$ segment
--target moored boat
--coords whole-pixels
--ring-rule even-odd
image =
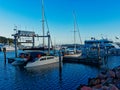
[[[54,56],[43,56],[39,58],[34,59],[36,60],[32,62],[29,62],[23,67],[28,68],[39,66],[48,64],[55,63],[59,62],[59,58]]]
[[[18,58],[17,56],[17,52],[16,54],[16,58],[12,58],[12,60],[11,61],[13,65],[21,65],[25,67],[25,68],[32,67],[30,68],[43,65],[54,63],[57,62],[59,62],[59,57],[54,55],[55,54],[50,54],[51,49],[50,46],[50,42],[51,38],[50,37],[50,33],[48,29],[47,35],[45,35],[44,30],[44,20],[45,22],[44,17],[44,11],[43,0],[42,1],[42,22],[43,36],[38,36],[40,35],[33,33],[35,32],[21,31],[20,30],[15,34],[12,35],[15,37],[15,42],[17,42],[17,40],[16,39],[20,37],[32,37],[32,40],[29,40],[31,43],[32,41],[32,48],[27,48],[23,50],[23,54],[22,52]],[[33,38],[37,37],[39,37],[37,38],[41,37],[43,38],[43,42],[42,47],[35,48],[35,39]],[[48,39],[48,44],[47,48],[45,48],[46,44],[45,46],[45,37],[49,38]],[[28,39],[26,42],[23,43],[26,43],[28,42]],[[17,43],[15,43],[15,45],[16,47]],[[13,59],[13,63],[12,61]]]
[[[101,56],[110,55],[120,55],[120,48],[117,44],[110,40],[106,39],[102,39],[98,40],[96,39],[94,39],[90,40],[85,40],[84,44],[85,42],[85,46],[84,49],[83,54],[85,50],[87,53],[90,52],[95,53],[95,49],[96,50],[96,54],[98,54],[98,52]]]
[[[14,51],[15,49],[15,47],[11,45],[0,45],[0,51],[3,51],[3,48],[6,48],[6,51]]]
[[[48,54],[41,51],[37,51],[31,50],[33,51],[28,51],[20,54],[20,56],[16,58],[14,58],[14,62],[13,60],[12,65],[17,66],[22,66],[26,68],[35,67],[48,64],[55,63],[59,62],[59,57],[52,55],[46,55]]]

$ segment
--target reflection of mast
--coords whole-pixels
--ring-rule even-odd
[[[43,0],[42,1],[42,24],[43,36],[43,46],[45,46],[45,39],[44,38],[45,34],[44,31],[45,33],[44,28],[44,4]]]

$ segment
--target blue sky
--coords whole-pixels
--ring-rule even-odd
[[[75,11],[76,15],[77,21],[79,28],[82,40],[84,43],[84,40],[89,39],[92,37],[95,37],[99,39],[103,36],[103,37],[115,40],[115,36],[116,36],[120,37],[120,0],[44,0],[44,5],[45,13],[49,27],[52,37],[53,41],[56,43],[62,44],[63,43],[73,43],[73,38],[74,22],[73,11]],[[23,30],[34,31],[38,34],[42,35],[42,29],[41,22],[42,18],[41,9],[41,0],[0,0],[0,36],[11,37],[11,33],[12,34],[15,32],[13,31],[14,25],[17,25],[19,30],[20,29]],[[77,43],[80,43],[79,40],[77,33],[76,32]],[[47,30],[45,27],[45,32],[47,32]]]

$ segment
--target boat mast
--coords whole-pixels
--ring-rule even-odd
[[[78,24],[76,19],[76,15],[75,12],[73,12],[74,18],[75,23],[74,21],[75,25],[76,28],[77,26],[78,35],[79,33],[80,44],[82,44],[82,41],[79,29]]]
[[[43,36],[43,48],[45,45],[45,40],[44,35],[45,37],[44,25],[44,4],[43,0],[42,1],[42,24]]]
[[[76,25],[75,16],[75,12],[73,10],[74,22],[74,51],[76,54],[76,35],[75,37],[76,33]]]

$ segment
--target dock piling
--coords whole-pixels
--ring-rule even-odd
[[[4,64],[6,64],[6,48],[3,48],[4,58]]]
[[[62,53],[60,49],[59,52],[59,80],[62,81]]]

